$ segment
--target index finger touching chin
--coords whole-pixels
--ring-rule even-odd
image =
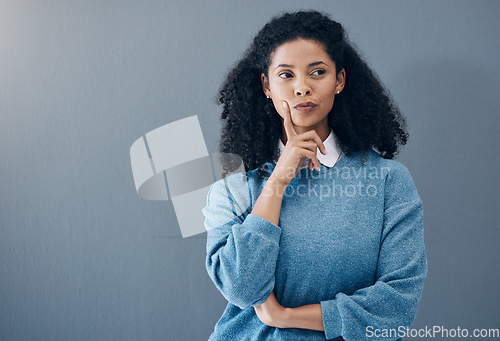
[[[297,135],[297,134],[293,126],[291,115],[288,103],[285,101],[283,101],[284,115],[284,125],[285,131],[289,136],[292,135]]]

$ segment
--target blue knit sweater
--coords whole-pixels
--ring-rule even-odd
[[[402,337],[401,331],[412,324],[416,315],[427,272],[427,264],[423,228],[423,205],[408,169],[397,161],[383,158],[372,150],[367,153],[364,165],[361,151],[349,156],[345,155],[331,168],[321,165],[320,172],[303,167],[287,188],[283,199],[278,226],[250,212],[267,179],[258,179],[256,170],[249,172],[246,178],[240,173],[215,182],[210,188],[203,212],[207,231],[206,266],[209,276],[229,303],[208,340],[343,340],[396,340]],[[273,290],[278,301],[283,307],[292,308],[317,303],[321,303],[324,331],[293,328],[271,328],[259,320],[253,307],[264,302]],[[269,176],[276,163],[266,163]]]

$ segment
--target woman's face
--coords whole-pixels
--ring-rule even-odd
[[[289,106],[293,123],[298,133],[313,129],[329,132],[327,117],[333,106],[335,96],[337,91],[341,92],[344,86],[345,76],[344,68],[336,77],[336,69],[333,61],[325,50],[322,44],[314,40],[300,38],[292,41],[287,42],[275,49],[271,57],[271,64],[269,68],[269,79],[262,73],[261,77],[264,93],[272,99],[274,106],[279,114],[283,119],[284,113],[282,101],[286,101]],[[295,106],[305,102],[313,102],[315,105],[313,109],[304,109],[300,110]]]

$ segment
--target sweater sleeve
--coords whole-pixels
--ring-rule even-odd
[[[333,339],[341,335],[346,341],[355,340],[395,340],[402,336],[402,330],[410,327],[415,319],[427,272],[427,263],[423,229],[423,205],[407,167],[399,163],[393,163],[396,165],[386,175],[386,180],[384,198],[384,216],[375,282],[372,286],[359,289],[350,295],[340,292],[333,299],[320,302],[322,311],[324,328],[327,339]],[[381,333],[373,334],[378,330],[395,330],[396,337],[390,337],[384,338]]]
[[[275,281],[275,271],[279,250],[279,242],[281,234],[281,228],[265,219],[251,213],[250,200],[247,181],[241,181],[241,174],[218,180],[210,187],[207,197],[207,204],[202,211],[205,217],[205,227],[207,231],[206,260],[206,270],[217,288],[228,301],[242,309],[262,304],[269,296],[274,289]]]

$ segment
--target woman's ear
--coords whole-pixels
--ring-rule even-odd
[[[266,77],[264,73],[262,73],[261,76],[261,81],[264,93],[264,95],[269,96],[271,95],[269,88],[269,81],[267,77]]]
[[[337,76],[337,85],[335,91],[336,92],[341,92],[343,89],[345,85],[346,77],[346,73],[344,68],[342,68],[342,69]]]

